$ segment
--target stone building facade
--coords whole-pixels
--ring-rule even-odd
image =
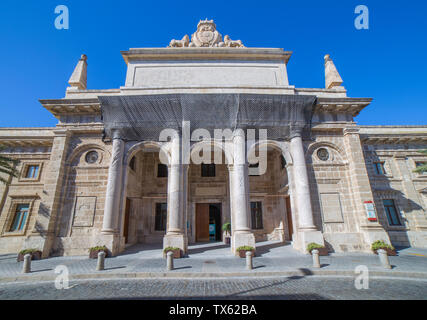
[[[0,253],[15,253],[25,248],[39,248],[45,256],[86,254],[89,247],[105,244],[114,255],[137,243],[161,243],[187,251],[188,243],[223,240],[222,223],[232,222],[231,252],[241,245],[256,246],[257,241],[274,240],[291,243],[295,249],[305,252],[307,244],[313,242],[326,245],[331,252],[369,251],[372,241],[383,240],[396,246],[427,247],[427,175],[414,173],[416,166],[427,161],[427,157],[419,152],[427,147],[427,126],[358,126],[353,119],[372,102],[370,98],[348,98],[341,78],[330,56],[325,57],[325,88],[296,88],[288,83],[287,65],[292,53],[274,48],[245,48],[242,43],[221,35],[212,21],[201,20],[195,33],[180,40],[172,40],[169,47],[132,49],[121,52],[128,66],[125,85],[117,89],[87,90],[87,56],[81,57],[72,75],[64,99],[39,100],[59,121],[55,128],[0,128],[0,145],[7,147],[1,153],[20,160],[18,178],[10,178],[7,185],[0,184]],[[268,101],[289,119],[269,119],[260,128],[275,132],[275,138],[248,140],[249,125],[230,128],[232,135],[219,139],[202,139],[195,133],[189,140],[190,163],[183,162],[184,136],[172,135],[163,141],[144,134],[153,124],[144,120],[154,116],[173,121],[168,104],[184,96],[203,103],[203,98],[230,99],[237,96],[238,102],[253,103],[249,120],[267,119],[271,115],[253,101]],[[257,164],[250,162],[245,154],[263,148],[266,152],[266,171],[257,175]],[[198,117],[190,113],[189,117],[204,123],[224,116],[223,104]],[[108,119],[107,110],[123,110],[133,124]],[[222,158],[219,162],[195,161],[201,154]],[[290,121],[292,112],[304,114],[305,123]],[[186,125],[183,121],[177,130],[182,134]],[[296,102],[305,104],[309,108],[297,107]],[[137,131],[139,138],[128,138]]]

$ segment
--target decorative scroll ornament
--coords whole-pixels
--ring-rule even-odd
[[[198,23],[197,30],[191,37],[191,43],[187,34],[181,40],[177,40],[173,39],[170,43],[168,47],[232,47],[239,48],[244,47],[241,40],[231,40],[228,35],[225,36],[223,42],[222,35],[216,30],[216,26],[213,20],[209,20],[205,19],[207,20],[202,20]]]

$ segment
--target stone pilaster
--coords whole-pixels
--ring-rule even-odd
[[[43,192],[40,196],[41,200],[34,228],[29,237],[24,240],[23,249],[28,248],[36,248],[42,251],[42,257],[45,258],[49,256],[55,235],[55,225],[57,216],[60,209],[61,193],[63,189],[63,185],[65,172],[65,164],[68,144],[71,135],[69,131],[65,130],[55,130],[50,159],[49,163],[45,166],[45,176],[47,177],[45,181]]]
[[[312,242],[324,245],[324,241],[322,233],[318,231],[314,223],[312,210],[308,177],[302,138],[301,133],[302,129],[291,133],[290,147],[293,160],[293,165],[292,165],[296,205],[298,220],[298,225],[296,237],[296,241],[294,241],[294,247],[299,250],[305,252],[308,244]]]
[[[251,230],[249,187],[248,164],[246,156],[246,152],[245,135],[243,129],[238,129],[234,132],[233,141],[233,146],[234,162],[232,170],[229,171],[230,179],[230,197],[232,198],[231,205],[232,227],[231,249],[234,254],[236,254],[235,249],[241,246],[250,246],[255,248],[255,237]]]
[[[366,201],[370,201],[374,202],[374,199],[366,167],[366,164],[361,144],[359,133],[359,129],[355,127],[344,128],[344,141],[345,151],[348,158],[348,168],[350,184],[352,188],[351,193],[353,195],[354,205],[353,212],[355,213],[360,224],[360,229],[365,240],[365,251],[370,251],[370,247],[371,243],[377,240],[382,240],[390,244],[389,236],[379,222],[369,221],[365,210],[364,203]]]

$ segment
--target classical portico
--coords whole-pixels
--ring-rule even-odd
[[[231,154],[232,162],[228,164],[229,196],[228,200],[232,233],[231,249],[233,253],[238,246],[256,246],[255,236],[252,232],[247,149],[249,144],[245,130],[266,129],[268,139],[285,143],[289,151],[287,156],[291,160],[286,173],[292,177],[292,184],[288,186],[288,197],[291,193],[295,216],[299,218],[294,223],[294,247],[303,251],[309,242],[323,243],[323,237],[314,224],[302,136],[308,137],[316,100],[313,95],[296,95],[287,78],[286,66],[291,54],[280,49],[246,48],[238,41],[231,41],[228,35],[224,43],[213,22],[207,20],[200,22],[191,42],[173,40],[167,49],[132,49],[122,53],[128,65],[126,85],[122,87],[120,95],[99,96],[106,134],[113,142],[112,164],[110,168],[104,220],[104,233],[112,228],[114,212],[120,216],[119,204],[124,195],[116,197],[121,188],[112,184],[122,182],[122,176],[127,174],[126,168],[114,163],[115,159],[125,159],[122,141],[133,143],[140,141],[158,141],[163,129],[174,130],[175,134],[164,144],[169,156],[167,190],[167,229],[163,239],[163,247],[179,247],[186,253],[188,241],[188,168],[191,163],[189,147],[198,141],[186,141],[194,130],[206,130],[213,138],[215,130],[230,130],[232,136],[224,139],[224,144]],[[205,37],[208,32],[214,33],[211,38]]]

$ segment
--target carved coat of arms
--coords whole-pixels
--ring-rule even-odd
[[[203,20],[205,21],[200,21],[197,27],[197,31],[192,35],[191,40],[190,47],[211,47],[218,46],[218,44],[222,42],[222,35],[216,30],[216,26],[213,20]]]
[[[170,42],[169,47],[244,47],[240,40],[235,41],[230,39],[229,35],[226,35],[223,42],[222,35],[216,30],[216,26],[213,20],[209,20],[205,19],[207,20],[202,20],[198,23],[197,30],[191,37],[191,43],[187,34],[180,40],[176,40],[174,39]]]

